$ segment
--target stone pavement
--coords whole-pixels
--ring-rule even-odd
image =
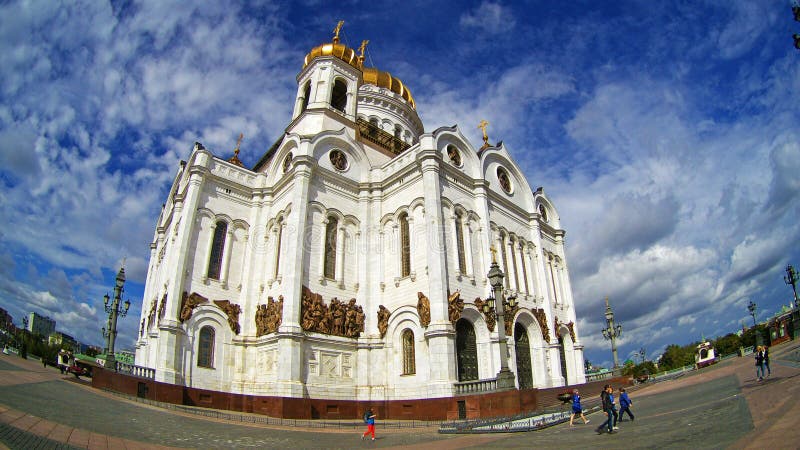
[[[85,382],[61,374],[54,368],[43,368],[37,360],[24,360],[12,355],[0,355],[0,449],[61,448],[120,449],[211,448],[352,449],[364,447],[434,449],[481,448],[592,448],[596,447],[657,448],[800,448],[800,429],[797,425],[800,414],[800,341],[791,341],[771,349],[772,376],[760,383],[756,380],[752,357],[734,358],[671,381],[649,385],[630,391],[636,420],[621,423],[618,433],[598,435],[593,429],[602,421],[600,414],[590,414],[591,424],[571,427],[565,424],[534,432],[502,434],[440,435],[435,428],[383,429],[379,418],[376,441],[360,441],[362,426],[338,429],[312,429],[243,424],[238,422],[209,419],[141,404],[93,389]],[[584,391],[584,398],[594,395]]]

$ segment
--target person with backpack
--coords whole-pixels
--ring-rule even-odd
[[[760,345],[755,348],[755,355],[756,377],[758,382],[763,381],[764,371],[764,354]]]
[[[632,421],[635,421],[634,416],[630,410],[630,406],[632,405],[632,401],[629,398],[625,388],[620,388],[620,392],[621,392],[619,401],[620,405],[619,418],[620,423],[623,420],[624,414],[626,411]]]
[[[363,418],[365,424],[367,424],[367,429],[361,436],[362,441],[368,434],[371,434],[371,440],[375,441],[375,419],[376,415],[375,415],[370,407],[365,412]]]

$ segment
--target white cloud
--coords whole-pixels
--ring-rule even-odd
[[[476,9],[471,12],[462,14],[459,19],[461,26],[468,28],[477,28],[486,33],[491,34],[500,34],[508,32],[514,28],[516,24],[513,14],[508,8],[498,3],[484,0]]]

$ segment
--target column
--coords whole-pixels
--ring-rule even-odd
[[[526,248],[520,243],[518,250],[519,250],[519,258],[523,276],[524,287],[524,291],[526,295],[530,295],[530,290],[529,286],[528,273],[525,254]]]
[[[344,249],[346,244],[345,239],[346,235],[344,226],[340,224],[337,230],[337,243],[336,247],[335,276],[337,284],[340,288],[344,288],[344,260],[345,254]]]
[[[515,247],[515,240],[509,237],[508,244],[509,253],[509,257],[511,261],[510,268],[511,274],[507,275],[508,277],[512,278],[511,281],[513,281],[513,288],[516,292],[520,291],[519,282],[517,262]]]
[[[458,237],[458,233],[456,229],[458,225],[457,215],[454,213],[451,217],[450,230],[452,237],[451,253],[453,257],[453,261],[455,262],[454,266],[457,270],[455,272],[460,275],[464,275],[464,274],[460,265],[459,248]]]
[[[233,225],[231,224],[227,229],[225,240],[225,244],[223,248],[223,258],[221,262],[220,275],[220,280],[222,287],[227,287],[228,275],[228,271],[232,250],[234,244],[234,240]]]
[[[326,245],[327,245],[327,229],[328,219],[326,215],[321,222],[321,229],[319,249],[319,280],[320,284],[324,279],[325,275]]]
[[[464,227],[465,245],[465,253],[466,269],[468,272],[468,276],[474,277],[476,270],[473,264],[473,239],[471,227],[466,219],[462,225]]]
[[[213,244],[214,237],[216,228],[216,222],[212,222],[212,224],[210,228],[210,232],[208,237],[207,246],[205,253],[205,259],[203,272],[201,276],[204,283],[208,278],[208,272],[210,268],[210,257],[212,252]]]

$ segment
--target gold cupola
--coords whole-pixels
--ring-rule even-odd
[[[339,33],[345,21],[339,21],[334,31],[334,36],[331,43],[326,43],[313,48],[305,57],[303,68],[304,70],[316,57],[333,56],[340,59],[363,73],[363,82],[369,84],[384,88],[400,96],[414,109],[416,109],[415,101],[410,91],[404,83],[399,79],[393,76],[388,72],[382,71],[375,68],[367,68],[363,67],[364,53],[367,41],[363,41],[359,49],[360,55],[353,49],[341,43],[340,42]]]

